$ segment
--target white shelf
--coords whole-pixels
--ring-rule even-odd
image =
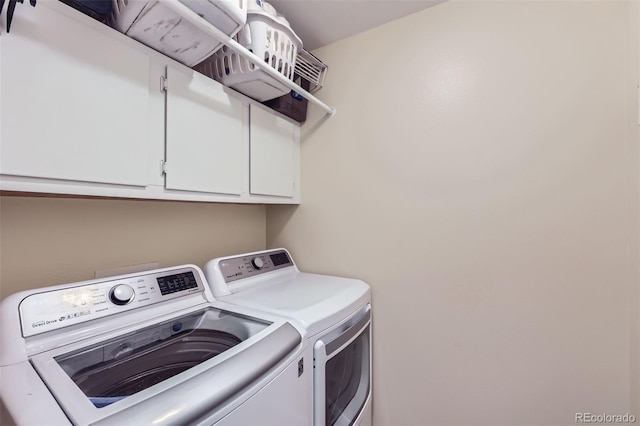
[[[285,77],[274,69],[268,64],[264,62],[258,57],[238,43],[231,37],[221,31],[184,5],[178,0],[158,0],[181,17],[219,41],[237,53],[251,62],[270,76],[290,89],[296,92],[309,101],[317,105],[329,115],[333,115],[336,111],[335,108],[327,105],[309,92]]]

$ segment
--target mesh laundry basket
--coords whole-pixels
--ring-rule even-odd
[[[247,12],[247,23],[237,35],[235,40],[288,79],[293,80],[296,59],[298,51],[302,48],[302,43],[283,16],[278,16],[272,6],[260,0],[250,0]],[[259,101],[266,101],[289,93],[289,89],[262,70],[225,46],[208,59],[194,68],[198,71],[246,95]]]
[[[113,0],[113,12],[110,24],[121,32],[166,55],[188,66],[194,66],[210,56],[223,45],[220,42],[192,24],[184,20],[163,4],[155,0]],[[246,22],[247,0],[179,0],[183,4],[224,33],[231,36],[235,35]]]

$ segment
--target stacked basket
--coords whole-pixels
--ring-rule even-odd
[[[156,0],[113,0],[112,26],[127,35],[188,66],[194,66],[210,56],[222,46],[220,42],[172,12],[169,8]],[[179,0],[183,4],[224,33],[232,37],[245,25],[247,14],[247,0]]]
[[[235,38],[239,43],[288,79],[293,80],[297,55],[302,48],[302,42],[291,28],[287,20],[278,14],[269,3],[259,0],[249,0],[246,23]],[[258,101],[265,101],[289,93],[289,89],[255,65],[227,47],[223,47],[206,60],[198,65],[194,69]]]

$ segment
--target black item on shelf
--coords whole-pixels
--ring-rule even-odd
[[[112,13],[112,0],[59,0],[62,2],[99,21],[104,23]]]
[[[303,123],[306,119],[308,101],[294,91],[280,97],[263,102],[263,104],[291,118],[300,123]],[[310,87],[310,82],[303,78],[296,76],[294,81],[304,89],[308,91]]]
[[[23,0],[9,0],[9,2],[7,8],[7,12],[6,23],[7,33],[9,33],[15,9],[17,2],[23,3]],[[4,6],[4,0],[2,0],[2,2],[0,5],[0,14]]]
[[[7,14],[6,21],[6,29],[9,34],[11,26],[15,9],[17,3],[23,3],[24,0],[9,0],[6,13]],[[2,11],[4,7],[5,0],[0,0],[0,16],[2,15]],[[36,0],[30,0],[31,6],[36,7]]]

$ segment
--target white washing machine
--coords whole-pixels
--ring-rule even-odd
[[[314,425],[370,425],[372,421],[371,380],[371,295],[369,285],[359,280],[300,272],[286,249],[276,249],[214,259],[205,265],[205,274],[216,298],[232,304],[290,318],[306,329],[308,344],[306,353],[312,355],[314,362],[314,381],[313,385]]]
[[[268,313],[215,301],[199,267],[187,265],[140,273],[38,289],[9,296],[0,306],[0,399],[5,416],[1,424],[38,425],[122,425],[213,424],[220,425],[306,425],[312,422],[311,386],[313,373],[305,370],[303,357],[305,330],[285,319]]]

